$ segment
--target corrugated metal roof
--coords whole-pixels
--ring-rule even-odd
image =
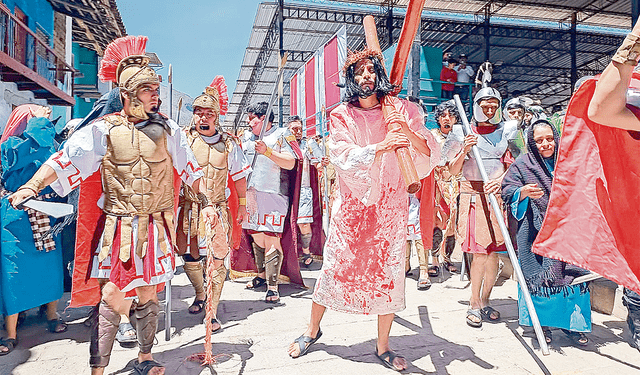
[[[596,0],[555,0],[543,1],[518,0],[491,2],[490,61],[495,62],[494,81],[507,96],[527,94],[542,101],[543,105],[566,104],[571,91],[571,34],[568,22],[575,11],[577,16],[576,55],[579,76],[596,73],[604,68],[624,36],[624,30],[611,27],[628,28],[630,24],[630,5],[628,1]],[[373,14],[379,25],[379,34],[383,48],[389,44],[385,27],[387,14],[380,0],[354,0],[349,3],[328,0],[298,1],[284,4],[284,22],[283,49],[291,52],[285,68],[283,117],[289,116],[288,81],[292,74],[324,43],[342,26],[346,24],[348,47],[352,50],[359,49],[364,42],[362,19],[367,14]],[[258,101],[267,101],[275,86],[278,62],[277,3],[262,3],[258,7],[253,28],[224,123],[227,127],[237,122],[242,125],[242,107]],[[474,69],[485,60],[483,19],[486,1],[464,0],[427,0],[423,12],[421,38],[422,44],[453,52],[454,56],[465,53]],[[393,39],[397,40],[403,20],[402,9],[394,8]],[[408,0],[397,0],[395,7],[407,6]],[[363,4],[377,7],[363,8]],[[277,104],[273,110],[278,115]]]

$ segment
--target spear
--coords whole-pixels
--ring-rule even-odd
[[[169,341],[171,337],[171,318],[172,298],[171,278],[166,282],[165,301],[165,341]],[[172,75],[172,66],[173,65],[169,64],[168,73],[168,113],[170,120],[172,117],[172,98],[173,94]]]
[[[543,355],[549,355],[549,349],[541,326],[529,291],[509,234],[501,208],[494,194],[489,194],[489,200],[498,223],[508,251],[508,254],[516,274],[518,282],[524,297],[525,301],[537,339],[540,345]],[[465,110],[458,94],[455,94],[454,98],[456,105],[461,116],[464,136],[473,134],[467,118]],[[473,155],[484,183],[489,181],[480,152],[477,145],[472,146]]]
[[[184,98],[180,97],[178,103],[178,108],[176,120],[176,122],[179,126],[179,123],[180,115],[183,103],[183,99]]]
[[[283,56],[280,62],[279,67],[278,73],[275,86],[267,103],[267,111],[264,117],[263,123],[261,129],[260,134],[257,140],[262,140],[266,131],[267,125],[272,112],[272,104],[278,91],[279,83],[283,77],[284,69],[288,56],[287,51]],[[254,169],[258,154],[254,148],[254,153],[251,165],[251,169]],[[247,186],[249,186],[249,182],[253,173],[247,177]]]

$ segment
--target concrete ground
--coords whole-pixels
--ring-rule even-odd
[[[427,291],[416,291],[416,277],[418,272],[415,268],[406,285],[406,309],[397,315],[391,334],[391,346],[412,363],[405,373],[416,374],[640,374],[640,353],[629,345],[629,336],[625,321],[627,312],[620,302],[620,288],[616,300],[616,305],[612,315],[593,313],[593,332],[587,336],[592,340],[586,348],[576,348],[560,330],[554,330],[550,356],[543,356],[531,329],[524,331],[517,323],[517,284],[511,279],[501,280],[493,293],[493,304],[502,314],[502,320],[496,324],[485,323],[480,330],[465,325],[466,302],[470,294],[469,281],[461,281],[458,274],[431,279],[435,284]],[[184,272],[178,273],[173,282],[173,323],[171,341],[165,341],[164,313],[162,314],[154,353],[157,360],[166,365],[166,374],[296,374],[365,374],[370,375],[395,373],[380,364],[374,354],[376,331],[376,316],[352,315],[328,311],[322,322],[323,336],[307,355],[293,360],[287,354],[287,345],[304,331],[309,317],[312,290],[319,265],[316,261],[312,270],[302,272],[309,290],[287,285],[281,286],[281,304],[273,305],[263,302],[264,292],[244,290],[244,282],[226,281],[218,314],[224,329],[213,336],[213,351],[219,362],[209,369],[187,358],[203,351],[204,333],[203,315],[189,315],[187,309],[193,299],[193,291]],[[10,354],[0,358],[0,374],[89,374],[88,358],[89,330],[82,323],[89,309],[64,309],[70,297],[66,294],[60,304],[61,314],[69,324],[68,332],[55,335],[47,332],[45,322],[36,317],[36,310],[31,310],[25,324],[19,330],[20,345]],[[132,374],[137,348],[122,348],[116,341],[107,374]],[[418,265],[415,256],[411,264]]]

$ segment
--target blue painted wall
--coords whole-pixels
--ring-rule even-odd
[[[83,73],[84,77],[80,78],[75,78],[74,81],[76,84],[91,85],[95,85],[97,89],[98,80],[97,76],[98,72],[98,57],[96,52],[81,46],[77,43],[74,42],[72,49],[74,57],[74,68]],[[73,108],[73,114],[72,118],[81,118],[87,115],[91,110],[96,99],[91,99],[88,101],[75,95],[76,104]]]
[[[36,24],[49,35],[51,46],[53,46],[54,14],[53,6],[46,0],[2,0],[2,1],[14,15],[16,5],[28,18],[28,25],[31,30],[36,32]]]

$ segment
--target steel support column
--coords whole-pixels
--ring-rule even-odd
[[[572,94],[576,83],[578,78],[577,76],[578,72],[577,63],[577,13],[573,12],[571,18],[571,32],[570,36],[571,50],[571,77],[570,75],[571,82],[571,86],[570,90]]]
[[[420,94],[420,68],[421,46],[421,31],[419,25],[418,31],[414,40],[412,47],[411,54],[409,62],[410,65],[409,70],[408,91],[408,95],[414,97],[419,98]]]
[[[283,44],[284,30],[283,26],[284,18],[284,0],[279,0],[278,17],[279,43],[279,61],[282,61],[285,53]],[[275,84],[279,86],[278,89],[278,125],[282,127],[284,123],[283,114],[283,91],[282,79]]]
[[[484,36],[485,52],[485,56],[484,60],[489,62],[490,56],[490,8],[491,4],[490,3],[485,6],[484,13],[484,24],[483,22],[484,30]]]

